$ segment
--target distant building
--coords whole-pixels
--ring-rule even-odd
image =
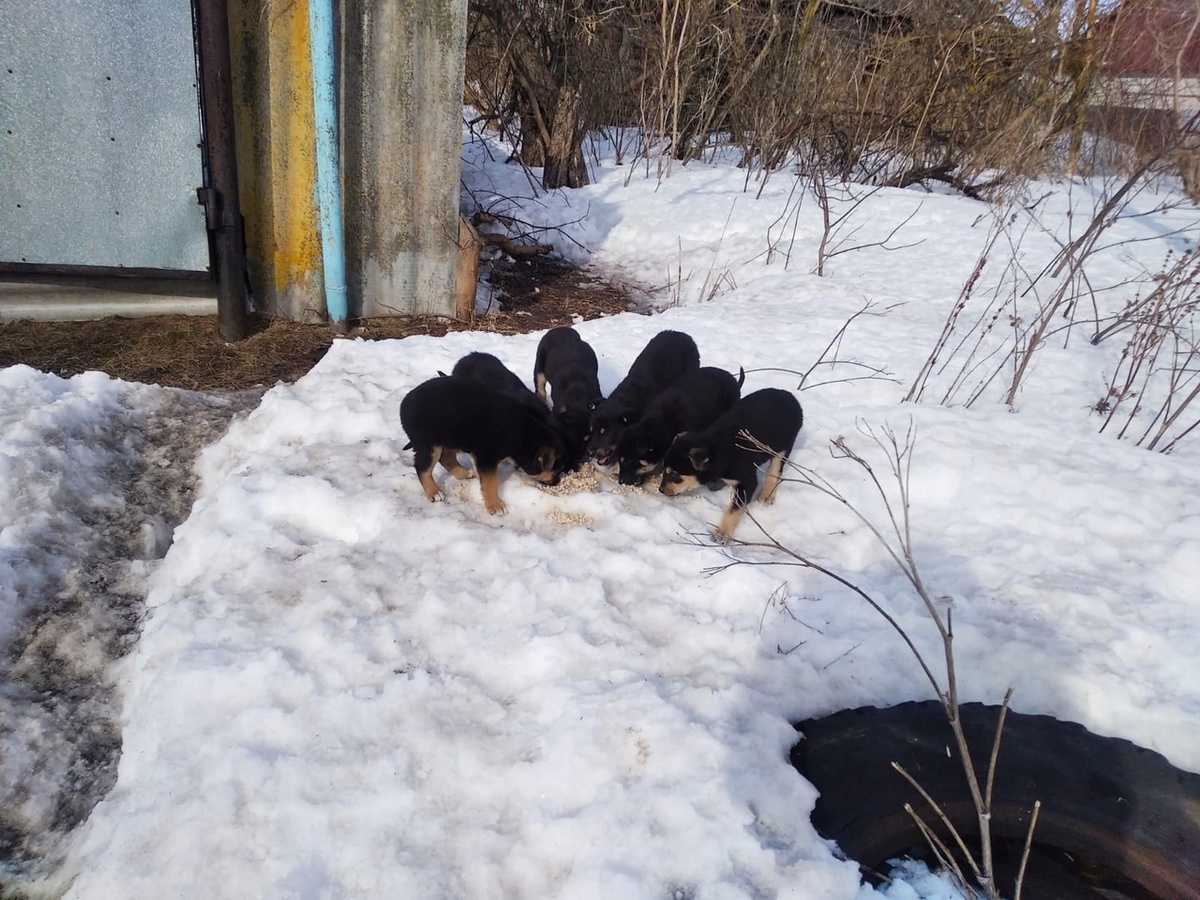
[[[1103,66],[1108,71],[1131,77],[1177,77],[1192,78],[1200,75],[1200,0],[1123,0],[1098,24],[1097,33],[1107,45]]]
[[[1190,114],[1200,109],[1200,0],[1122,0],[1096,27],[1102,49],[1100,66],[1106,77],[1105,95],[1116,105],[1165,110],[1169,109],[1181,114]]]
[[[1200,155],[1197,151],[1197,139],[1200,135],[1200,0],[1123,0],[1097,24],[1096,33],[1100,43],[1100,81],[1094,103],[1089,110],[1089,123],[1093,131],[1132,147],[1140,157],[1159,156],[1166,163],[1177,168],[1190,195],[1200,199]]]

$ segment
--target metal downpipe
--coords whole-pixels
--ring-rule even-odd
[[[338,122],[335,88],[335,45],[333,0],[309,0],[309,15],[316,141],[317,180],[315,190],[323,258],[323,272],[326,306],[332,329],[339,333],[346,333],[348,313],[339,157]]]
[[[202,108],[209,181],[198,197],[206,207],[208,226],[213,233],[214,263],[217,294],[219,333],[224,340],[232,342],[243,339],[247,335],[248,323],[243,226],[239,198],[235,140],[232,118],[233,100],[229,30],[226,0],[197,0],[195,7],[199,42]]]

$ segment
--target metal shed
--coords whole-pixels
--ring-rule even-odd
[[[220,311],[221,332],[228,340],[242,336],[248,306],[272,315],[309,321],[411,313],[454,314],[466,0],[401,3],[371,0],[32,0],[8,10],[0,34],[0,281],[39,282],[35,296],[67,285],[77,290],[63,317],[122,312]],[[333,166],[324,183],[341,194],[331,220],[329,194],[318,194],[318,171]],[[343,278],[343,301],[330,305],[328,292]],[[339,273],[326,272],[335,252],[345,257]],[[130,307],[113,298],[144,295]],[[322,125],[322,95],[331,115]]]

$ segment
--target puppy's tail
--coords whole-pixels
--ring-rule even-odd
[[[409,450],[413,448],[413,444],[410,440],[410,442],[403,446],[402,450],[406,450],[405,451]]]
[[[739,367],[739,374],[737,382],[737,386],[739,391],[744,383],[745,377],[745,372],[743,367]]]

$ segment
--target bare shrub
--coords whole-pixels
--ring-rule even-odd
[[[897,245],[893,239],[919,212],[919,206],[892,227],[887,235],[877,240],[857,239],[865,222],[856,215],[864,204],[879,189],[848,185],[831,185],[823,171],[816,171],[812,179],[813,193],[822,213],[822,230],[816,253],[817,258],[814,273],[819,276],[825,276],[827,263],[836,256],[872,247],[894,250],[915,246],[921,241]]]
[[[719,67],[708,64],[709,59],[721,59],[731,35],[713,26],[719,7],[715,0],[644,0],[628,6],[634,24],[633,33],[639,37],[641,72],[637,79],[638,121],[643,131],[658,138],[654,154],[646,153],[646,164],[656,164],[655,174],[660,178],[669,175],[673,160],[690,160],[696,151],[695,141],[708,132],[700,123],[720,107],[721,75]]]
[[[910,806],[906,806],[944,869],[955,877],[966,892],[974,893],[970,885],[976,885],[989,900],[998,900],[1002,896],[994,868],[991,823],[996,768],[1005,718],[1013,691],[1010,687],[1001,704],[987,768],[979,768],[969,749],[960,716],[954,644],[953,607],[948,598],[937,597],[922,578],[914,553],[910,479],[915,446],[915,430],[911,424],[902,441],[888,425],[877,429],[860,423],[859,430],[874,446],[871,456],[883,455],[884,472],[840,435],[829,444],[832,458],[852,463],[871,485],[882,510],[871,516],[858,507],[832,482],[814,470],[790,459],[786,479],[811,488],[850,512],[874,537],[915,593],[937,633],[942,653],[940,667],[929,661],[908,632],[882,604],[855,583],[812,555],[782,544],[759,526],[765,538],[760,542],[733,540],[731,546],[767,548],[789,564],[817,571],[851,591],[878,613],[905,643],[933,689],[947,719],[974,808],[981,838],[978,849],[970,846],[936,800],[920,785],[920,778],[893,761],[893,767],[918,791],[930,809],[924,816]],[[1012,896],[1020,900],[1023,876],[1040,804],[1034,804],[1022,859]],[[925,818],[931,814],[950,834],[950,842],[943,841]],[[730,561],[727,566],[757,564],[736,556],[728,546],[723,552]]]
[[[1145,296],[1139,296],[1091,337],[1094,345],[1126,331],[1128,335],[1116,369],[1107,382],[1107,390],[1094,409],[1102,415],[1101,433],[1113,425],[1118,437],[1132,439],[1136,445],[1168,453],[1200,426],[1200,340],[1197,311],[1200,307],[1200,252],[1195,245],[1181,254],[1169,253],[1162,269],[1152,277],[1152,286]]]
[[[1019,266],[1020,255],[1014,250],[1004,257],[1005,267],[990,298],[981,311],[972,310],[973,317],[963,323],[963,316],[973,299],[982,274],[987,270],[996,254],[1004,249],[1002,241],[1019,246],[1020,238],[1014,242],[1012,229],[1017,225],[1019,214],[1012,204],[992,213],[991,226],[983,246],[948,315],[937,339],[903,399],[908,402],[922,401],[932,376],[951,373],[950,381],[939,401],[943,405],[950,405],[970,381],[976,378],[998,351],[998,346],[991,338],[1015,293],[1015,288],[1001,300],[1003,284],[1012,282],[1013,270]],[[989,381],[984,380],[974,385],[974,392],[967,401],[968,407]],[[1023,219],[1023,229],[1030,228],[1030,219]]]
[[[937,403],[970,407],[999,385],[998,399],[1013,408],[1041,350],[1052,340],[1065,346],[1078,334],[1095,346],[1123,334],[1126,340],[1114,371],[1106,378],[1106,392],[1093,407],[1102,418],[1100,428],[1147,448],[1169,451],[1199,427],[1200,404],[1192,405],[1200,394],[1200,346],[1196,328],[1200,297],[1200,217],[1172,234],[1155,233],[1151,239],[1173,241],[1184,248],[1169,251],[1161,269],[1115,284],[1097,284],[1094,277],[1104,258],[1136,241],[1113,233],[1117,225],[1146,215],[1135,203],[1152,187],[1148,175],[1161,157],[1144,160],[1130,175],[1091,182],[1096,190],[1090,215],[1082,219],[1082,229],[1061,239],[1058,252],[1040,268],[1028,268],[1024,242],[1030,231],[1050,232],[1038,217],[1039,202],[1023,202],[1017,197],[993,213],[990,231],[930,353],[910,385],[905,400],[924,400],[935,380],[944,385]],[[1156,216],[1191,205],[1180,197],[1151,205]],[[1115,312],[1104,311],[1110,295],[1117,291],[1134,296]],[[992,290],[978,296],[985,274]]]
[[[715,0],[566,0],[478,0],[472,4],[468,37],[467,98],[492,122],[506,129],[527,166],[545,166],[544,184],[575,186],[587,180],[581,148],[586,130],[603,125],[639,125],[647,137],[644,152],[648,172],[660,178],[703,153],[715,135],[741,148],[745,168],[767,175],[800,155],[806,172],[819,168],[835,180],[899,185],[938,180],[981,198],[1004,181],[1042,170],[1060,135],[1078,126],[1091,86],[1095,42],[1087,25],[1095,3],[1079,5],[1064,32],[1062,4],[1025,4],[1022,17],[1006,16],[992,0],[907,0],[887,4],[864,0],[753,0],[730,4]]]
[[[718,271],[717,266],[720,250],[720,242],[713,251],[712,258],[703,280],[696,292],[685,291],[694,274],[693,270],[683,271],[683,249],[681,240],[679,253],[674,263],[668,265],[664,285],[649,290],[651,296],[665,294],[666,299],[658,304],[660,309],[676,308],[684,305],[689,293],[696,302],[705,303],[728,291],[736,290],[737,285],[733,274],[727,266]]]
[[[902,186],[928,180],[944,181],[973,196],[982,196],[1003,180],[1042,170],[1056,135],[1069,125],[1080,104],[1069,101],[1076,85],[1060,77],[1067,39],[1059,35],[1057,14],[1045,9],[1019,23],[999,13],[994,3],[924,1],[898,4],[812,3],[797,5],[788,36],[759,67],[769,73],[739,107],[729,110],[731,135],[742,136],[748,155],[768,172],[805,147],[814,149],[813,162],[836,179]]]
[[[621,119],[620,101],[625,95],[622,72],[609,63],[623,55],[623,34],[617,5],[577,0],[476,0],[469,5],[465,99],[503,130],[515,147],[521,162],[530,167],[543,167],[543,187],[581,187],[589,181],[582,147],[586,133],[596,125]]]
[[[746,370],[747,374],[766,371],[785,372],[799,376],[796,391],[810,390],[832,384],[841,384],[869,380],[876,380],[898,383],[892,372],[886,369],[865,363],[853,357],[844,354],[844,344],[848,331],[859,317],[882,317],[892,312],[899,304],[879,309],[874,301],[866,301],[862,306],[848,317],[832,336],[816,359],[802,372],[791,369],[776,367],[757,367]],[[818,369],[829,370],[828,376],[818,382],[810,380]],[[833,370],[850,370],[848,374]]]

